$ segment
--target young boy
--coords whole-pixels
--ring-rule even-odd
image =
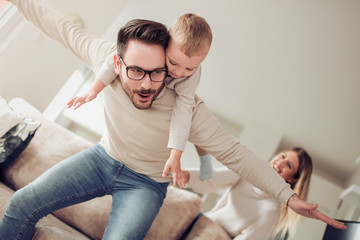
[[[181,188],[185,187],[186,181],[183,176],[180,166],[180,159],[187,142],[189,134],[192,116],[192,111],[195,101],[196,88],[200,80],[201,70],[200,65],[207,55],[211,45],[212,39],[212,33],[210,28],[205,19],[194,14],[184,14],[177,19],[169,30],[170,36],[169,45],[166,52],[166,63],[168,70],[168,76],[164,82],[167,87],[174,90],[177,95],[174,109],[172,114],[168,146],[171,150],[170,156],[165,165],[162,176],[166,177],[170,169],[173,177],[174,187],[177,183]],[[75,110],[83,104],[92,100],[108,85],[115,79],[117,75],[115,71],[114,62],[117,52],[108,57],[99,73],[97,74],[96,79],[89,91],[82,96],[73,98],[67,104],[69,108],[73,106]],[[212,177],[211,157],[206,157],[200,158],[200,179],[204,180]]]

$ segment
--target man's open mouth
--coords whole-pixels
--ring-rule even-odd
[[[149,94],[140,94],[139,92],[139,96],[142,98],[147,98],[151,95]]]
[[[139,96],[139,100],[143,102],[148,101],[152,96],[154,92],[152,91],[140,91],[135,93]]]

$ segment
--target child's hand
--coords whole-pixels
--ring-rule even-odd
[[[96,79],[89,90],[88,91],[88,92],[79,97],[75,97],[70,100],[67,104],[68,108],[74,107],[74,111],[75,110],[87,102],[91,101],[96,98],[99,93],[106,87],[104,83],[101,80],[97,79]]]
[[[184,188],[186,185],[186,181],[183,175],[182,171],[180,167],[180,157],[172,155],[171,155],[169,159],[167,161],[164,168],[163,172],[162,177],[166,177],[168,173],[169,169],[171,171],[173,178],[173,185],[174,187],[178,184],[180,188]]]
[[[67,103],[67,107],[69,108],[74,107],[74,110],[78,109],[81,106],[87,102],[91,101],[96,98],[97,95],[98,94],[91,91],[90,91],[82,96],[78,97],[79,96],[74,97]]]

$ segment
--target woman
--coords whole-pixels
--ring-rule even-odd
[[[257,188],[242,180],[237,174],[226,168],[215,169],[213,178],[204,181],[200,181],[198,176],[199,170],[184,170],[184,176],[188,183],[188,187],[199,193],[204,193],[215,192],[226,187],[230,187],[219,200],[213,209],[205,214],[206,216],[219,224],[233,238],[237,240],[250,239],[269,239],[272,233],[275,235],[279,234],[283,236],[287,233],[292,238],[301,219],[301,216],[289,210],[287,206],[281,206],[280,202],[272,198],[268,195]],[[302,148],[295,147],[284,151],[275,156],[269,164],[288,183],[301,199],[306,200],[308,193],[312,169],[312,160],[308,153]],[[207,154],[197,147],[198,152],[201,157]]]

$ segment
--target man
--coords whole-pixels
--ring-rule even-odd
[[[113,201],[109,222],[103,239],[143,239],[157,214],[166,195],[166,188],[171,178],[162,178],[162,171],[170,151],[167,146],[171,114],[176,96],[174,91],[164,88],[164,83],[154,82],[157,75],[165,72],[165,52],[168,36],[165,26],[156,22],[144,20],[132,20],[119,31],[117,47],[113,43],[95,38],[83,32],[51,10],[31,0],[12,0],[22,14],[46,34],[66,47],[87,64],[97,73],[106,57],[117,48],[118,54],[115,58],[115,66],[120,78],[111,83],[103,92],[106,131],[100,143],[61,162],[50,169],[33,182],[15,193],[0,223],[0,239],[31,239],[36,222],[42,217],[58,209],[111,193]],[[302,215],[317,218],[338,227],[343,228],[342,224],[327,217],[319,212],[316,205],[309,204],[299,199],[281,177],[261,159],[237,142],[224,131],[201,99],[197,98],[190,132],[189,141],[205,150],[250,183],[268,193]],[[140,71],[144,74],[142,79],[133,76]]]

